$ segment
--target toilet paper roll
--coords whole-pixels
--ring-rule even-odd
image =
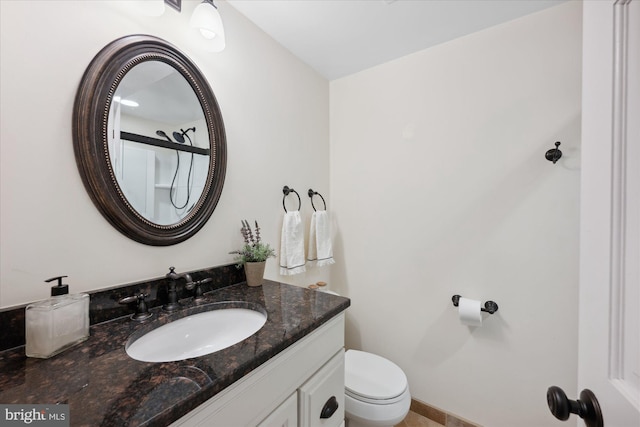
[[[476,300],[460,297],[458,305],[459,317],[462,324],[472,326],[482,326],[481,302]]]

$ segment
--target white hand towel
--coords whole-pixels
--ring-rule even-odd
[[[286,212],[283,221],[283,225],[281,237],[280,260],[280,275],[292,275],[302,273],[306,271],[305,263],[304,244],[304,232],[301,217],[299,211]]]
[[[332,251],[332,247],[329,216],[326,211],[316,211],[312,214],[309,237],[308,260],[311,261],[316,261],[316,266],[320,267],[336,263],[334,262]]]

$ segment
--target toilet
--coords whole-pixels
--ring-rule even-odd
[[[409,412],[411,397],[406,376],[402,370],[392,362],[380,356],[366,352],[350,349],[345,352],[345,409],[346,427],[380,427],[393,426],[401,422]]]

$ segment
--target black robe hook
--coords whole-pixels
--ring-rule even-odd
[[[545,154],[545,158],[550,161],[551,161],[555,164],[562,156],[562,151],[558,149],[561,143],[558,141],[554,143],[556,148],[548,150]]]

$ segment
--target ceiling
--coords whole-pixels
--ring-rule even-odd
[[[559,4],[568,0],[227,0],[227,2],[299,58],[330,81],[471,33]]]

